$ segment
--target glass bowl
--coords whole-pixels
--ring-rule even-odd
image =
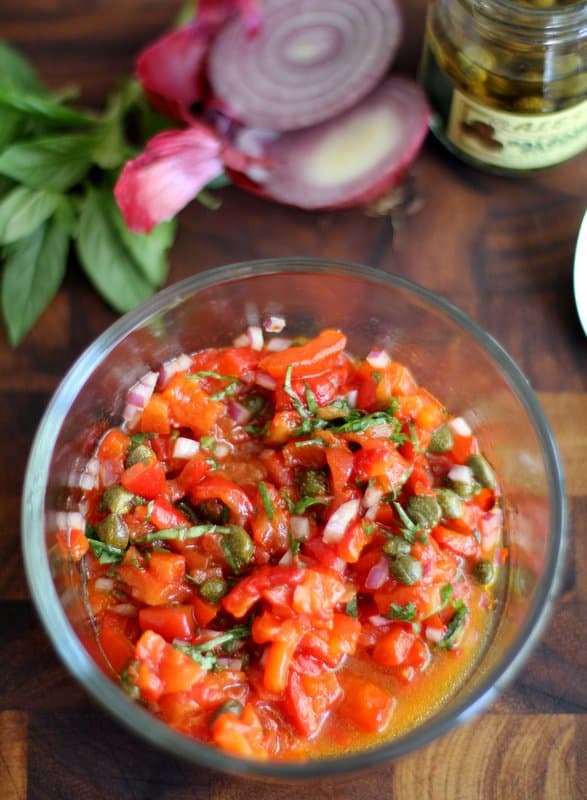
[[[133,732],[169,752],[206,767],[235,774],[289,780],[338,775],[386,762],[415,750],[486,707],[519,670],[541,634],[553,603],[563,560],[566,515],[562,471],[553,436],[528,381],[496,341],[450,303],[409,281],[371,268],[314,259],[278,259],[236,264],[202,273],[170,287],[113,324],[79,358],[56,391],[41,422],[30,456],[24,487],[22,520],[24,559],[30,590],[39,614],[57,652],[71,673],[97,701]],[[372,749],[340,757],[296,763],[261,763],[239,759],[184,737],[153,717],[103,674],[81,642],[91,628],[72,564],[55,557],[55,513],[77,508],[71,479],[89,457],[87,435],[93,424],[101,420],[119,422],[128,387],[146,371],[183,352],[228,344],[235,336],[270,313],[287,317],[287,335],[312,335],[327,327],[342,328],[348,336],[348,351],[364,356],[374,344],[389,348],[395,359],[411,367],[417,380],[442,399],[452,414],[464,416],[479,439],[481,446],[501,478],[509,568],[497,621],[481,660],[463,687],[435,714],[407,734]]]

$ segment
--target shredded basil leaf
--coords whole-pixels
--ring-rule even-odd
[[[293,505],[291,512],[295,515],[303,514],[307,509],[316,504],[327,504],[331,501],[331,497],[325,497],[305,496]]]
[[[172,540],[183,541],[198,538],[207,534],[224,534],[229,535],[233,533],[236,526],[229,525],[225,526],[210,524],[204,524],[187,527],[174,527],[150,532],[134,539],[136,543],[147,543],[160,540]]]
[[[356,595],[346,604],[345,609],[346,614],[354,618],[358,618],[358,608],[357,599]]]
[[[455,610],[453,616],[448,624],[446,632],[442,640],[438,642],[437,647],[443,649],[451,649],[462,632],[465,619],[469,611],[463,600],[459,600],[454,606]]]
[[[386,616],[391,620],[412,621],[416,617],[417,609],[415,603],[409,601],[409,603],[402,605],[391,603],[389,612]]]
[[[270,522],[272,520],[275,512],[275,508],[272,501],[265,483],[261,482],[258,485],[259,490],[266,514]]]

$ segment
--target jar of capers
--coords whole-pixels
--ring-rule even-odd
[[[427,91],[433,111],[431,127],[435,135],[452,151],[468,162],[504,174],[519,175],[563,162],[587,148],[587,0],[431,0],[420,70],[420,81]]]

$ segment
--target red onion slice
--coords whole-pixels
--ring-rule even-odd
[[[403,177],[421,147],[428,129],[429,109],[423,89],[409,79],[395,76],[387,80],[358,105],[335,118],[318,126],[283,134],[268,144],[265,153],[268,165],[263,183],[255,183],[253,174],[228,170],[234,182],[255,193],[283,203],[309,209],[359,206],[367,204],[389,192]],[[234,142],[238,150],[240,133]]]
[[[367,575],[365,582],[365,588],[369,590],[377,590],[382,587],[389,577],[389,562],[385,556],[382,556],[371,569]]]
[[[260,31],[252,38],[241,20],[237,17],[225,24],[211,46],[209,57],[209,77],[215,94],[231,110],[235,117],[250,125],[277,131],[297,130],[326,120],[352,107],[382,79],[396,53],[401,35],[401,16],[395,0],[299,0],[264,0]]]

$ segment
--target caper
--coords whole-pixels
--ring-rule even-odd
[[[470,481],[449,479],[448,482],[449,488],[461,498],[468,499],[477,493],[480,487],[478,483],[471,478]]]
[[[436,493],[436,497],[442,511],[442,515],[448,519],[457,519],[463,516],[464,509],[464,505],[461,499],[457,493],[449,489],[439,489]]]
[[[251,538],[243,528],[239,526],[234,526],[232,532],[225,539],[226,546],[234,564],[237,573],[252,560],[255,551],[255,547]]]
[[[451,450],[454,442],[452,433],[448,425],[442,425],[433,432],[428,447],[429,452],[439,454],[447,452]]]
[[[411,546],[403,537],[397,536],[393,536],[384,543],[382,548],[384,553],[389,556],[397,556],[403,554],[409,555],[411,550]]]
[[[485,458],[478,454],[471,454],[467,460],[467,465],[471,470],[476,480],[483,486],[487,488],[494,489],[496,488],[496,482],[494,472]]]
[[[390,569],[392,575],[399,583],[410,586],[419,582],[422,577],[422,566],[419,560],[408,554],[400,554],[391,562]]]
[[[129,512],[133,504],[134,495],[119,485],[114,485],[109,487],[104,491],[103,498],[104,505],[107,510],[115,514],[124,514]]]
[[[100,540],[110,546],[123,549],[128,545],[129,537],[129,532],[128,527],[122,518],[116,514],[110,514],[99,522],[97,528],[97,533]]]
[[[482,559],[475,564],[473,568],[473,576],[478,583],[482,585],[490,584],[494,580],[495,570],[493,565],[489,560]]]
[[[137,463],[150,463],[155,457],[153,450],[148,445],[141,443],[131,449],[127,456],[125,464],[126,467],[130,467]]]
[[[228,587],[226,581],[222,578],[209,578],[203,582],[199,588],[199,592],[204,599],[212,603],[218,603],[227,592]]]
[[[440,520],[442,514],[441,507],[435,496],[431,495],[413,495],[408,501],[406,509],[409,516],[416,524],[422,527],[431,528],[435,526]]]
[[[238,717],[241,716],[243,709],[243,704],[236,700],[232,699],[226,701],[218,706],[210,717],[210,726],[222,714],[227,713],[231,713]]]
[[[298,481],[298,487],[301,496],[310,497],[315,497],[327,495],[329,491],[327,476],[324,471],[312,468],[308,468],[303,472]]]

